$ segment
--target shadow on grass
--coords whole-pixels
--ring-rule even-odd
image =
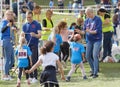
[[[100,74],[104,76],[101,76],[107,78],[107,80],[110,79],[110,80],[113,79],[111,80],[116,79],[120,79],[120,64],[118,63],[100,63]]]

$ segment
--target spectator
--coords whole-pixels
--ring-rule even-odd
[[[41,39],[43,42],[44,43],[47,41],[49,36],[51,32],[51,28],[52,29],[54,25],[52,19],[53,12],[51,10],[47,10],[46,12],[46,16],[42,21],[42,28],[43,26],[42,31],[42,35]]]
[[[40,24],[41,22],[41,16],[40,18],[41,11],[41,7],[37,5],[37,6],[34,7],[33,12],[33,19],[39,22]]]
[[[74,2],[72,7],[73,7],[74,10],[75,8],[74,12],[76,17],[78,17],[79,11],[79,9],[82,9],[84,1],[82,0],[73,0]]]
[[[49,5],[50,9],[53,9],[54,7],[54,1],[52,0],[50,0]]]
[[[58,0],[58,8],[60,9],[59,12],[65,12],[63,11],[64,7],[64,0]]]
[[[59,87],[59,86],[56,76],[56,64],[57,64],[60,70],[61,75],[61,79],[64,80],[65,80],[63,68],[62,70],[62,66],[59,60],[59,57],[55,54],[53,52],[54,43],[51,41],[47,41],[44,45],[40,50],[41,52],[41,56],[39,56],[39,60],[37,62],[30,70],[26,70],[27,73],[30,73],[34,71],[38,66],[42,64],[44,70],[41,75],[40,79],[40,83],[44,85],[44,87],[50,87],[48,86],[53,87]]]
[[[32,60],[33,66],[38,60],[38,43],[39,39],[41,36],[41,27],[40,23],[34,20],[33,19],[33,13],[30,11],[29,10],[26,14],[27,21],[22,27],[24,34],[25,32],[25,37],[27,41],[28,47],[29,45],[31,52],[32,50]],[[33,71],[35,72],[30,74],[30,79],[33,81],[30,83],[36,83],[38,81],[37,78],[38,72],[37,74],[37,69],[36,69]]]
[[[92,76],[94,78],[98,77],[99,63],[98,57],[100,50],[102,38],[102,22],[100,18],[101,17],[99,17],[95,15],[94,14],[93,8],[88,7],[85,12],[87,17],[87,19],[85,20],[83,29],[86,33],[87,42],[86,47],[86,57],[89,63],[91,70],[91,75],[89,76]]]
[[[27,4],[29,10],[32,11],[33,11],[34,7],[34,3],[33,0],[29,0]]]
[[[22,6],[21,10],[22,22],[23,23],[24,23],[26,18],[26,14],[28,10],[27,6]]]
[[[72,1],[69,1],[68,5],[69,13],[72,13]]]
[[[104,7],[110,14],[111,10],[111,0],[101,0],[101,4],[105,6]]]
[[[113,26],[112,21],[110,18],[110,16],[107,12],[106,14],[106,10],[102,8],[98,10],[100,16],[102,21],[102,25],[103,39],[103,57],[101,61],[102,61],[106,58],[105,57],[109,56],[112,57],[111,55],[112,47],[112,38],[114,30],[112,24]]]
[[[18,10],[17,6],[18,8],[17,4],[17,0],[13,0],[15,1],[12,3],[12,7],[14,14],[15,12],[15,16],[17,19],[18,15]]]
[[[3,62],[5,63],[4,68],[4,73],[3,80],[11,80],[10,73],[9,72],[12,67],[14,64],[14,50],[13,46],[14,42],[14,31],[18,30],[16,28],[15,26],[14,28],[14,16],[13,11],[7,10],[5,13],[5,20],[4,18],[1,22],[1,27],[0,31],[3,32],[0,34],[2,34],[1,38],[3,41],[3,47],[4,51],[3,49],[5,61]]]

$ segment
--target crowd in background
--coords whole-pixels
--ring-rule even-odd
[[[91,77],[96,78],[98,77],[99,67],[99,61],[102,62],[107,56],[112,57],[112,44],[115,43],[118,47],[119,43],[119,42],[113,38],[117,37],[116,31],[118,26],[119,26],[120,20],[120,2],[115,0],[111,1],[114,2],[114,12],[112,15],[111,10],[111,4],[110,0],[106,0],[98,1],[100,0],[95,0],[96,4],[99,5],[98,10],[95,12],[92,7],[91,9],[89,6],[86,10],[82,9],[83,8],[84,4],[84,0],[74,0],[72,5],[71,0],[69,3],[69,9],[73,8],[74,9],[78,8],[77,10],[74,10],[74,12],[79,14],[76,17],[76,21],[68,25],[68,21],[64,20],[60,21],[56,24],[55,25],[52,19],[53,13],[54,0],[50,0],[49,4],[50,8],[46,11],[44,18],[41,18],[41,10],[42,8],[36,4],[33,0],[20,0],[20,12],[22,19],[22,27],[21,31],[17,28],[15,22],[18,16],[17,7],[17,0],[14,0],[13,5],[12,3],[13,10],[14,11],[12,11],[8,9],[7,10],[4,14],[3,20],[1,21],[1,25],[0,29],[1,33],[1,38],[3,41],[3,51],[5,60],[4,73],[3,80],[11,80],[10,74],[9,72],[10,70],[13,66],[15,61],[14,58],[14,53],[15,53],[18,63],[19,72],[18,74],[17,87],[20,87],[21,81],[21,77],[23,69],[26,70],[26,77],[28,85],[31,83],[35,83],[38,82],[38,74],[37,67],[42,64],[42,65],[45,70],[42,77],[40,77],[46,81],[42,81],[42,83],[47,81],[51,81],[56,83],[58,84],[58,82],[56,78],[56,71],[58,72],[60,67],[61,77],[64,81],[65,79],[64,74],[61,63],[62,63],[65,68],[69,58],[70,56],[71,65],[71,69],[66,78],[66,81],[70,81],[72,73],[75,72],[76,65],[80,66],[83,79],[87,79],[83,63],[87,61],[89,63],[91,72],[90,75]],[[64,0],[58,0],[58,5],[59,9],[64,9]],[[18,34],[18,32],[20,36],[19,41],[20,42],[14,43],[16,39],[16,34]],[[103,56],[100,61],[99,59],[99,55],[102,48],[103,48]],[[47,73],[54,73],[53,78]],[[51,87],[53,87],[54,83],[50,83]],[[48,74],[47,79],[43,77]],[[101,3],[106,6],[100,6],[100,3]],[[13,46],[17,44],[18,46],[14,48]],[[69,10],[70,14],[73,10]],[[47,83],[44,87],[48,87]],[[58,11],[63,13],[63,10]],[[39,53],[39,49],[40,51],[42,53]],[[56,62],[57,64],[59,66],[56,66]],[[54,86],[59,87],[59,85]],[[5,4],[9,4],[9,1],[8,3]]]

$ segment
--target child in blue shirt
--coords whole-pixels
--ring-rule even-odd
[[[50,35],[48,39],[54,42],[55,43],[54,47],[53,52],[59,56],[60,57],[60,46],[62,43],[63,42],[62,39],[61,35],[59,34],[59,30],[57,26],[53,28],[53,31]],[[61,60],[62,59],[60,59],[60,60]]]
[[[82,59],[82,57],[84,61],[85,59],[84,58],[84,54],[85,50],[83,45],[80,43],[79,42],[81,38],[80,34],[77,34],[73,35],[71,36],[73,37],[69,38],[75,40],[73,42],[69,42],[71,50],[71,69],[68,74],[66,80],[66,81],[70,81],[70,78],[73,72],[75,72],[75,68],[76,64],[80,66],[82,75],[83,77],[83,79],[87,79],[85,72],[83,63]]]
[[[18,76],[17,87],[20,87],[20,82],[21,84],[20,80],[21,82],[21,77],[23,69],[27,70],[29,65],[29,61],[30,61],[30,65],[32,66],[31,54],[32,54],[29,47],[26,45],[26,41],[25,37],[22,36],[22,38],[21,36],[19,40],[20,44],[17,48],[15,52],[15,54],[18,60],[18,65],[19,71]],[[26,73],[26,77],[28,85],[30,84],[29,77],[28,73]],[[29,59],[28,58],[29,56]]]

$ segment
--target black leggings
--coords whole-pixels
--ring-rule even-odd
[[[19,67],[19,70],[18,77],[21,81],[21,77],[23,69],[26,70],[28,69],[28,67],[24,68]],[[29,74],[27,72],[26,74],[26,79],[30,78],[29,77]]]
[[[59,85],[57,84],[49,83],[45,83],[44,87],[59,87]]]
[[[61,59],[66,62],[69,56],[69,43],[67,42],[63,42],[61,46],[61,51],[63,55],[63,57]]]

